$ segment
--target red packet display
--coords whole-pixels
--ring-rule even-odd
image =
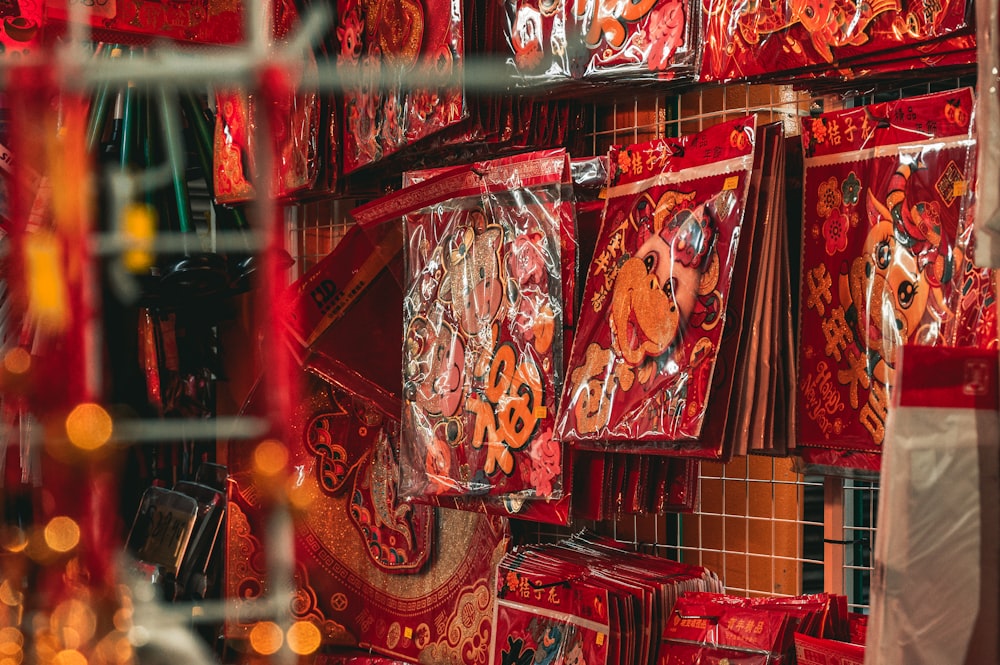
[[[166,39],[182,42],[209,44],[235,44],[243,40],[244,12],[242,0],[223,2],[216,0],[189,0],[185,2],[175,2],[136,0],[109,0],[102,2],[82,0],[63,0],[58,2],[45,2],[45,18],[48,23],[63,23],[69,20],[73,5],[83,5],[93,34],[100,40],[117,43],[126,42],[147,42]],[[287,3],[275,2],[278,7]]]
[[[511,56],[508,60],[523,79],[530,82],[553,83],[574,79],[614,78],[616,82],[624,79],[655,80],[694,77],[697,58],[697,20],[693,20],[689,6],[679,0],[643,0],[622,5],[604,0],[579,0],[574,2],[556,3],[545,0],[508,0],[505,34]]]
[[[709,593],[685,593],[676,603],[664,630],[660,665],[681,665],[691,663],[738,663],[750,665],[794,662],[794,644],[798,633],[813,637],[846,636],[848,629],[845,597],[831,594],[822,594],[785,598],[748,598]]]
[[[292,493],[302,510],[294,510],[295,590],[289,605],[292,617],[316,624],[326,645],[353,646],[410,662],[445,662],[466,665],[482,665],[474,654],[485,652],[490,642],[492,614],[492,582],[496,565],[508,545],[507,523],[503,519],[400,502],[394,472],[398,421],[375,406],[313,377],[307,380],[304,399],[291,415],[288,468],[299,469]],[[254,482],[253,448],[239,443],[229,449],[230,474],[225,592],[236,608],[227,614],[225,634],[230,639],[245,639],[257,620],[251,601],[266,597],[270,590],[264,552],[273,531],[266,529],[265,489]],[[250,414],[261,411],[259,389],[244,410]]]
[[[404,305],[402,483],[404,496],[448,495],[461,496],[477,495],[558,498],[562,492],[562,445],[553,435],[558,379],[561,369],[562,297],[560,279],[560,231],[563,183],[569,178],[566,152],[555,150],[470,165],[444,173],[353,212],[359,222],[403,215],[405,224],[406,276]]]
[[[753,160],[757,120],[752,116],[718,124],[699,134],[611,150],[610,159],[611,176],[600,234],[586,280],[584,296],[560,408],[557,435],[564,441],[646,442],[696,439],[701,431],[720,342],[736,253],[740,250],[740,233]]]
[[[458,72],[464,55],[463,4],[460,0],[432,0],[423,3],[412,0],[399,2],[339,0],[337,33],[341,46],[337,65],[359,83],[345,88],[343,99],[343,173],[349,173],[383,158],[412,143],[459,122],[467,116],[464,91],[455,85],[432,88],[412,88],[404,84],[408,76],[439,77],[446,82]],[[384,75],[391,82],[386,86],[380,85]]]
[[[702,0],[704,55],[701,66],[701,80],[706,81],[722,81],[750,79],[826,68],[835,63],[855,62],[868,54],[898,50],[939,40],[957,32],[970,30],[969,5],[963,0],[946,0],[929,5],[907,9],[897,0],[876,0],[872,2],[838,1],[821,5],[810,0],[791,0],[750,6],[734,0]]]
[[[491,663],[536,663],[573,662],[597,665],[608,665],[621,660],[609,660],[610,622],[608,614],[608,592],[578,582],[568,589],[559,578],[553,581],[540,576],[536,579],[520,578],[516,572],[510,571],[499,581],[494,612],[493,643],[491,647]],[[586,613],[594,616],[578,616]]]
[[[266,101],[259,96],[234,89],[222,89],[216,92],[216,115],[214,135],[213,185],[216,201],[226,204],[235,204],[252,200],[255,195],[254,181],[258,175],[255,155],[261,140],[259,124],[262,113],[267,113],[269,131],[267,146],[273,150],[273,168],[272,189],[275,196],[284,199],[316,185],[322,162],[320,141],[321,119],[319,97],[314,91],[302,90],[279,94]],[[306,60],[308,67],[315,68],[315,60],[311,55]]]
[[[996,346],[995,290],[992,273],[974,265],[971,208],[976,149],[972,137],[972,91],[961,90],[835,112],[803,120],[802,137],[805,161],[798,399],[799,445],[878,453],[883,442],[890,395],[895,381],[898,350],[904,344],[927,346]]]
[[[254,135],[252,128],[249,96],[239,90],[221,89],[216,92],[216,110],[214,136],[213,187],[216,200],[224,204],[234,204],[252,200],[254,196],[253,176],[255,172],[254,157],[256,150],[253,143]]]
[[[631,551],[623,544],[584,532],[556,544],[520,547],[503,558],[497,568],[494,641],[491,647],[492,663],[538,662],[595,663],[655,663],[664,624],[676,598],[686,591],[708,591],[721,589],[721,584],[715,574],[702,567],[683,564]]]

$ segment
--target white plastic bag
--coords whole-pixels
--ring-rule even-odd
[[[871,605],[865,665],[996,663],[998,487],[998,361],[996,351],[910,346],[904,348],[901,373],[888,421],[883,457]]]

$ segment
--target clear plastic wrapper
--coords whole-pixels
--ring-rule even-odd
[[[692,17],[689,5],[681,0],[642,0],[638,2],[617,3],[606,0],[574,0],[570,2],[555,2],[551,0],[506,0],[507,22],[504,28],[510,55],[508,61],[524,83],[553,84],[575,80],[665,80],[694,77],[697,63],[697,19]]]
[[[806,0],[751,4],[733,0],[701,0],[703,54],[701,69],[701,81],[726,81],[781,76],[790,77],[803,71],[828,69],[830,65],[845,63],[855,64],[866,55],[899,50],[915,45],[923,46],[957,33],[971,31],[970,6],[963,0],[947,0],[927,5],[907,7],[895,0],[876,0],[872,2],[855,2],[851,0],[823,3]]]
[[[562,192],[569,177],[567,155],[560,149],[464,166],[450,170],[352,212],[361,225],[402,215],[405,223],[406,278],[404,299],[402,485],[404,496],[504,496],[513,500],[558,498],[562,492],[562,444],[553,437],[556,398],[562,364],[562,310],[560,239],[563,210]]]
[[[903,345],[996,347],[996,328],[994,273],[977,267],[971,255],[974,244],[971,209],[975,162],[971,89],[954,91],[824,114],[803,120],[802,140],[805,153],[804,212],[797,405],[800,445],[877,453],[883,443],[899,348]],[[850,464],[850,458],[823,456],[814,463]],[[871,461],[863,457],[855,461],[868,468]]]
[[[617,443],[666,441],[697,438],[701,430],[716,363],[753,161],[756,119],[750,116],[719,124],[696,135],[613,149],[609,157],[612,172],[601,231],[587,276],[582,309],[567,374],[557,430],[561,440]]]
[[[468,116],[464,91],[460,86],[453,85],[434,88],[412,88],[406,84],[407,77],[414,75],[439,77],[444,82],[451,81],[460,68],[465,53],[463,20],[465,4],[460,0],[432,0],[423,3],[412,0],[397,2],[362,2],[358,0],[339,0],[337,35],[341,45],[337,66],[359,81],[358,86],[345,89],[343,96],[343,173],[349,173],[386,157],[406,146],[459,122]],[[379,85],[383,78],[390,80],[388,86]]]

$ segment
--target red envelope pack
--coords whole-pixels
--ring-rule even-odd
[[[610,156],[612,173],[602,227],[588,275],[561,406],[557,433],[562,440],[580,442],[606,442],[615,445],[696,439],[701,432],[720,345],[736,255],[741,248],[740,231],[753,161],[756,120],[753,116],[719,124],[695,135],[613,150]]]
[[[798,632],[815,637],[835,635],[847,636],[848,627],[845,596],[827,594],[782,598],[746,598],[713,593],[685,593],[677,602],[664,631],[661,664],[702,663],[722,663],[724,658],[740,663],[793,663],[793,644]]]
[[[864,665],[865,657],[865,648],[863,644],[856,644],[840,641],[813,637],[797,633],[794,637],[798,665]]]
[[[890,395],[895,381],[898,350],[902,345],[996,347],[995,289],[992,272],[977,267],[972,256],[971,194],[975,175],[975,146],[971,136],[972,92],[966,89],[831,113],[803,120],[805,163],[799,368],[797,407],[800,445],[867,453],[878,452],[883,442]],[[824,461],[851,464],[851,460],[820,455]]]
[[[337,33],[341,46],[337,64],[355,83],[345,89],[343,97],[343,170],[346,174],[384,158],[404,147],[463,120],[468,114],[463,89],[455,84],[438,88],[412,88],[405,84],[408,76],[439,77],[446,82],[459,71],[465,54],[463,20],[465,9],[462,0],[443,0],[363,3],[359,0],[339,0]],[[380,85],[383,75],[389,79],[389,86]]]
[[[290,494],[298,508],[292,512],[295,544],[295,593],[289,600],[292,617],[316,624],[326,645],[354,646],[407,662],[446,662],[467,665],[482,665],[475,653],[484,653],[489,646],[492,622],[492,588],[496,565],[508,546],[507,522],[502,519],[399,502],[397,478],[392,471],[398,449],[398,421],[372,403],[303,373],[305,399],[294,409],[289,426],[293,437],[288,441],[289,467],[300,470]],[[266,528],[270,515],[267,488],[254,482],[253,447],[234,443],[229,450],[230,481],[225,590],[236,609],[227,615],[225,634],[229,639],[245,639],[256,621],[252,603],[271,592],[266,553],[273,531]],[[260,389],[249,400],[244,412],[254,414],[262,410]]]
[[[575,79],[658,80],[693,77],[697,60],[697,20],[692,17],[690,7],[677,0],[646,0],[619,5],[605,0],[577,0],[573,2],[555,3],[544,0],[510,0],[505,3],[507,14],[504,30],[509,55],[508,59],[522,79],[527,82],[557,84]]]
[[[950,0],[925,7],[919,11],[905,8],[895,0],[858,3],[846,0],[820,5],[808,0],[764,3],[750,7],[734,0],[706,0],[702,3],[704,56],[701,67],[701,80],[706,81],[729,81],[786,75],[790,78],[804,71],[823,69],[834,63],[845,62],[857,63],[864,56],[933,42],[954,34],[971,32],[970,6],[963,0]]]
[[[272,153],[273,170],[271,190],[276,197],[286,199],[316,186],[326,152],[320,144],[322,115],[319,97],[314,90],[294,90],[264,100],[261,95],[251,95],[237,89],[221,89],[216,92],[213,168],[213,192],[218,203],[235,204],[252,200],[255,196],[255,181],[259,176],[255,152],[260,149],[262,114],[267,114],[268,139],[263,143]],[[315,70],[315,60],[310,53],[306,59],[307,67]]]
[[[556,150],[473,164],[449,171],[354,211],[355,218],[363,224],[403,215],[406,239],[406,294],[404,304],[404,394],[402,459],[405,496],[509,496],[513,498],[558,498],[562,492],[562,446],[553,436],[556,392],[561,367],[562,310],[560,240],[564,212],[562,186],[569,179],[566,152]]]
[[[585,532],[557,544],[520,547],[506,556],[498,567],[496,637],[492,650],[494,662],[520,662],[512,659],[532,651],[537,663],[554,654],[570,659],[574,644],[564,647],[565,635],[586,636],[577,650],[600,663],[655,662],[664,621],[678,595],[685,591],[720,589],[718,578],[704,568],[676,563],[660,558],[636,553],[621,544]]]
[[[87,8],[86,18],[96,40],[117,43],[146,43],[156,40],[169,39],[174,41],[207,44],[237,44],[244,39],[244,6],[242,0],[223,2],[216,0],[192,0],[185,2],[130,0],[109,0],[105,2],[80,2],[76,0],[48,0],[45,4],[45,19],[53,28],[53,32],[63,30],[70,19],[70,5],[83,3]],[[294,4],[289,0],[275,2],[275,16],[279,19],[283,11],[294,10]]]
[[[398,224],[386,223],[374,227],[352,227],[334,249],[306,274],[289,287],[285,300],[286,317],[285,322],[294,354],[305,367],[344,389],[372,400],[394,415],[400,413],[402,359],[399,341],[402,334],[402,230]]]

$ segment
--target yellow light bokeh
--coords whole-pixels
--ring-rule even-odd
[[[128,665],[134,662],[134,650],[125,633],[121,632],[111,632],[104,636],[92,650],[91,661],[94,665]]]
[[[309,655],[318,650],[321,644],[322,638],[321,634],[317,626],[310,622],[306,621],[299,621],[292,624],[289,628],[287,634],[287,642],[290,649],[297,655]]]
[[[84,450],[95,450],[110,441],[113,429],[113,420],[106,410],[96,403],[83,403],[76,406],[66,418],[66,430],[68,438],[73,445]]]
[[[97,629],[97,616],[93,609],[86,603],[80,600],[73,599],[60,603],[53,612],[50,618],[50,629],[53,634],[59,637],[64,647],[71,649],[83,647],[94,637]]]
[[[70,317],[66,284],[63,267],[64,259],[62,248],[54,234],[50,232],[29,233],[25,243],[25,255],[26,281],[28,293],[28,316],[40,329],[52,332],[61,332],[67,327]]]
[[[3,363],[5,369],[12,374],[18,375],[25,374],[30,369],[31,363],[31,357],[29,352],[25,349],[21,347],[14,347],[7,352],[4,356]]]
[[[116,630],[125,632],[132,627],[132,622],[133,612],[131,608],[121,608],[114,612],[112,621]]]
[[[45,527],[44,532],[45,543],[50,549],[56,552],[63,553],[68,552],[73,549],[79,544],[80,536],[80,529],[78,524],[73,520],[66,516],[58,516],[51,519]]]
[[[80,651],[73,649],[64,649],[66,650],[59,651],[52,660],[53,665],[88,665],[88,660]]]
[[[125,209],[122,220],[122,234],[127,247],[122,256],[124,267],[131,272],[138,273],[146,272],[152,264],[154,259],[152,251],[153,243],[157,225],[157,217],[155,208],[146,204],[132,203]]]
[[[23,551],[28,543],[28,536],[26,532],[17,526],[10,525],[6,527],[0,527],[0,545],[9,552],[16,553]]]
[[[258,653],[265,656],[275,654],[281,647],[283,643],[284,637],[282,630],[276,623],[268,621],[262,621],[254,625],[249,634],[249,639],[251,647]]]
[[[9,626],[0,629],[0,655],[7,656],[14,656],[22,650],[24,641],[24,637],[20,630],[15,627]]]
[[[301,510],[307,510],[314,502],[317,497],[315,490],[314,492],[315,485],[307,483],[301,483],[294,477],[289,480],[288,487],[286,494],[290,504],[296,509]]]
[[[0,603],[12,607],[18,607],[23,601],[23,593],[13,588],[9,580],[5,579],[0,585]],[[2,639],[2,633],[0,633],[0,639]],[[6,628],[2,630],[7,630],[11,628]]]
[[[268,476],[275,476],[285,469],[288,461],[288,452],[286,447],[279,441],[272,439],[267,439],[258,444],[254,452],[254,467],[258,473]]]

